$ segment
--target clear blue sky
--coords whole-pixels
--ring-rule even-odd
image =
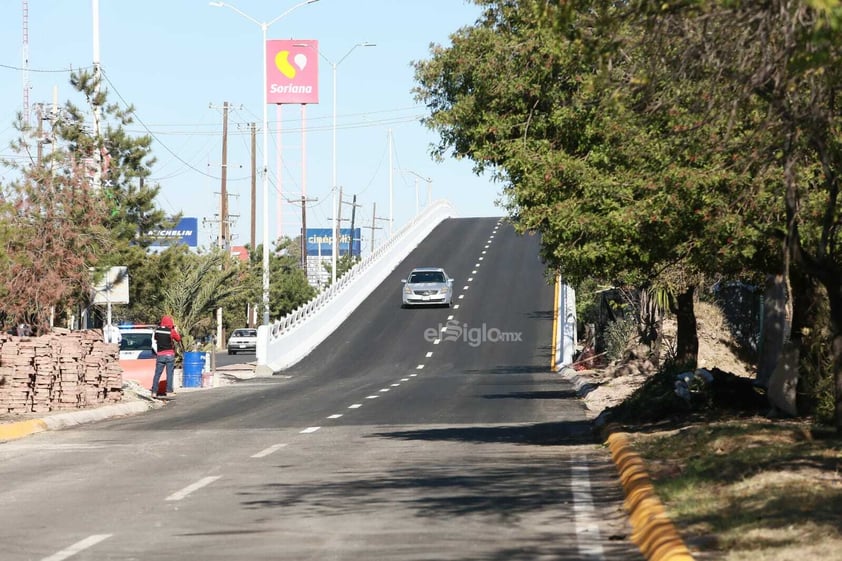
[[[319,201],[310,203],[308,227],[330,227],[332,193],[333,71],[326,59],[337,63],[358,43],[371,42],[377,46],[355,48],[337,67],[337,181],[349,199],[358,196],[357,226],[370,226],[374,203],[379,217],[388,218],[391,174],[395,231],[416,213],[416,184],[422,206],[426,199],[427,183],[417,177],[431,178],[432,197],[452,200],[460,216],[496,216],[504,213],[495,203],[500,188],[487,178],[474,176],[470,161],[433,162],[428,149],[437,137],[418,122],[426,111],[412,100],[413,61],[428,58],[430,43],[449,44],[450,33],[477,20],[479,7],[462,0],[321,0],[296,9],[269,27],[268,39],[317,39],[324,58],[320,58],[320,104],[308,105],[302,122],[301,106],[284,106],[280,122],[274,105],[269,107],[270,239],[278,233],[277,201],[279,188],[285,198],[300,198],[302,190]],[[213,7],[205,0],[148,0],[141,2],[100,0],[100,57],[111,101],[134,104],[139,121],[129,129],[138,134],[153,134],[156,162],[153,179],[163,187],[157,204],[167,211],[200,218],[200,245],[216,244],[222,153],[222,104],[229,101],[228,182],[231,214],[239,215],[233,227],[235,246],[250,241],[250,164],[248,123],[262,124],[262,33],[259,26],[226,7]],[[80,106],[84,104],[70,89],[67,70],[90,67],[93,59],[92,1],[88,0],[30,0],[28,18],[30,103],[52,103],[54,87],[61,105],[68,98]],[[3,0],[0,15],[0,155],[9,156],[8,143],[16,136],[11,124],[23,105],[22,45],[23,41],[22,1]],[[299,1],[237,0],[229,3],[259,22],[270,22]],[[295,235],[300,227],[300,208],[283,202],[280,222],[283,235]],[[262,242],[261,178],[257,178],[257,242]],[[263,161],[261,131],[256,140],[258,169]],[[277,175],[279,122],[281,127],[280,188]],[[382,240],[387,224],[378,220],[377,240]],[[389,130],[392,138],[392,174],[389,165]],[[363,230],[364,247],[369,247],[369,230]],[[9,180],[8,172],[0,169],[0,178]]]

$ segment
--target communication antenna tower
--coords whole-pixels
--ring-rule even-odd
[[[31,86],[29,80],[29,42],[28,23],[29,17],[28,0],[22,0],[22,67],[23,89],[23,116],[24,122],[27,127],[30,125],[30,100],[29,96]]]

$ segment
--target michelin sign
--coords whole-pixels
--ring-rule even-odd
[[[195,217],[183,217],[175,227],[171,229],[165,229],[150,231],[149,236],[155,239],[151,246],[161,248],[176,245],[186,245],[195,249],[198,245],[198,219]]]

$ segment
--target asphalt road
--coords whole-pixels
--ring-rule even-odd
[[[44,433],[0,445],[0,556],[4,561],[43,560],[434,560],[641,559],[628,537],[617,473],[605,449],[594,443],[582,406],[569,386],[550,371],[553,290],[545,281],[536,238],[517,236],[509,226],[484,218],[448,220],[438,227],[335,333],[298,365],[274,376],[178,396],[160,410],[61,431]],[[456,279],[454,308],[400,309],[401,280],[413,266],[442,266]]]

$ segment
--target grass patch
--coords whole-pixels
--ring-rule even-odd
[[[829,559],[842,558],[839,548],[842,538],[842,438],[805,422],[772,420],[758,417],[702,422],[698,420],[679,429],[645,433],[629,433],[634,446],[647,463],[656,491],[690,546],[700,542],[699,550],[724,553],[727,560],[745,559],[775,561],[804,557],[807,549],[815,552],[811,557]],[[832,552],[829,556],[820,552]]]

